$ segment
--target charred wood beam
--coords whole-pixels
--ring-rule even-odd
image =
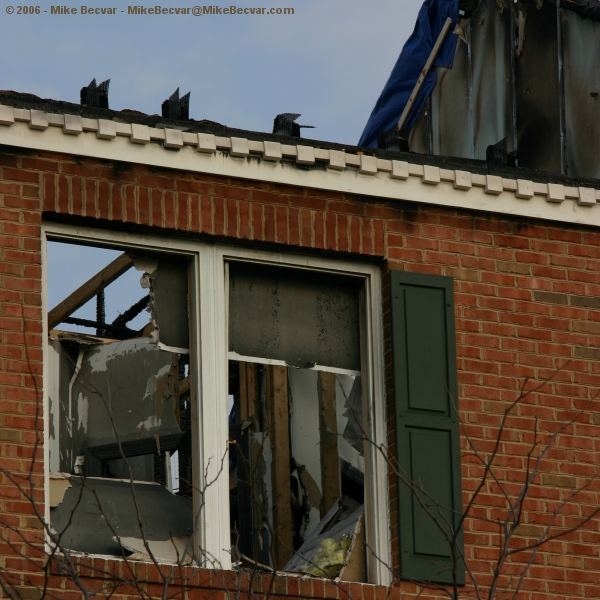
[[[140,314],[147,306],[150,299],[150,294],[141,299],[128,309],[120,315],[113,321],[112,325],[117,326],[124,326],[130,321]]]
[[[98,292],[96,296],[96,319],[98,326],[96,330],[96,335],[100,337],[104,337],[105,335],[106,316],[105,305],[105,291],[102,287]]]
[[[321,442],[322,485],[321,518],[325,516],[338,500],[341,492],[337,429],[336,404],[336,385],[335,374],[327,372],[319,372],[319,402]]]
[[[95,296],[99,290],[106,287],[133,266],[133,262],[131,258],[124,253],[81,286],[50,311],[48,315],[48,329],[51,330],[61,323],[74,312]]]
[[[98,331],[100,330],[120,336],[124,336],[130,337],[138,333],[126,327],[113,325],[90,320],[71,317],[62,320],[65,323],[85,327],[94,328]]]
[[[258,365],[254,363],[239,362],[239,369],[240,393],[240,408],[242,421],[247,420],[257,415],[258,391]]]
[[[265,397],[269,422],[269,434],[271,442],[272,458],[273,504],[273,547],[272,551],[276,569],[282,569],[294,554],[293,540],[290,474],[290,451],[288,385],[287,368],[282,366],[267,366],[267,387]]]

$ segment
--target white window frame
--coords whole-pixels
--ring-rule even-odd
[[[383,453],[376,449],[388,447],[385,413],[382,300],[380,267],[371,264],[313,257],[299,254],[273,252],[173,238],[120,232],[46,222],[42,225],[44,382],[48,382],[47,318],[47,267],[46,244],[47,240],[104,245],[133,249],[159,251],[187,256],[192,260],[192,272],[189,282],[190,305],[199,307],[190,313],[190,370],[193,416],[198,434],[193,437],[193,455],[196,466],[194,485],[196,489],[205,489],[196,544],[196,557],[204,567],[231,569],[229,498],[229,483],[227,475],[216,477],[220,470],[227,472],[225,457],[228,441],[228,407],[226,402],[228,390],[228,290],[227,261],[246,261],[358,277],[364,281],[363,325],[362,378],[367,391],[368,415],[365,427],[372,442],[366,449],[365,499],[369,581],[388,586],[391,582],[391,556],[388,481],[388,466]],[[49,522],[49,405],[47,385],[44,385],[44,443],[46,506],[46,518]],[[197,492],[194,499],[194,515],[202,504],[202,499]]]

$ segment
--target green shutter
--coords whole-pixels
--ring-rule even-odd
[[[459,424],[455,406],[458,400],[457,387],[453,290],[453,278],[395,271],[390,272],[391,311],[397,459],[400,471],[413,483],[412,487],[398,479],[401,576],[408,579],[439,583],[451,583],[454,562],[450,545],[444,532],[455,531],[462,511],[459,434]],[[462,531],[455,546],[457,582],[465,584]]]

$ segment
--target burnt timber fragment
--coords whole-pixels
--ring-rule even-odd
[[[189,107],[191,92],[189,92],[180,98],[179,93],[179,89],[178,87],[171,96],[162,103],[161,107],[162,117],[165,118],[179,120],[189,120]]]
[[[80,101],[81,105],[85,105],[96,108],[103,108],[108,109],[109,107],[108,95],[110,82],[110,79],[106,80],[97,86],[95,77],[94,78],[89,85],[81,88],[80,93]]]
[[[61,302],[48,313],[48,330],[53,329],[107,286],[133,266],[133,262],[131,258],[124,253],[91,278]]]
[[[274,120],[273,130],[273,134],[294,137],[301,137],[300,130],[302,128],[314,128],[314,126],[301,125],[295,122],[302,115],[297,113],[283,113],[276,116]]]

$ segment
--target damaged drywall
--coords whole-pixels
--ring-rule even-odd
[[[114,537],[142,539],[142,531],[137,523],[141,522],[145,538],[151,542],[170,542],[174,538],[186,538],[193,534],[192,498],[174,495],[162,486],[154,483],[145,483],[89,477],[84,480],[73,475],[69,480],[71,485],[64,493],[63,500],[51,509],[51,526],[61,536],[61,544],[69,549],[98,554],[122,555],[122,549]],[[51,480],[51,486],[56,486],[58,480]]]
[[[49,503],[51,508],[57,507],[61,504],[68,489],[72,487],[70,481],[70,475],[61,473],[51,473],[49,479]]]
[[[162,562],[181,564],[190,564],[193,559],[192,552],[193,554],[192,538],[188,536],[186,537],[175,537],[164,541],[144,540],[140,538],[128,537],[113,538],[113,540],[120,542],[124,549],[132,553],[128,558],[131,560],[140,560],[151,561],[152,559]]]
[[[280,360],[297,367],[305,367],[317,364],[351,370],[360,370],[360,351],[358,317],[358,282],[351,278],[334,275],[323,275],[308,271],[286,269],[233,262],[229,264],[229,350],[241,356]]]
[[[121,443],[181,433],[179,425],[179,369],[177,355],[162,350],[148,338],[134,338],[134,339],[99,345],[83,351],[83,358],[79,372],[74,381],[71,392],[72,396],[73,456],[83,455],[86,449],[116,443],[118,438]]]
[[[149,309],[156,333],[156,339],[167,347],[186,352],[189,347],[188,290],[188,267],[187,262],[177,258],[160,256],[155,263],[150,264],[148,258],[142,264],[152,268],[151,272],[146,271],[142,277],[142,287],[148,287],[150,294]]]

